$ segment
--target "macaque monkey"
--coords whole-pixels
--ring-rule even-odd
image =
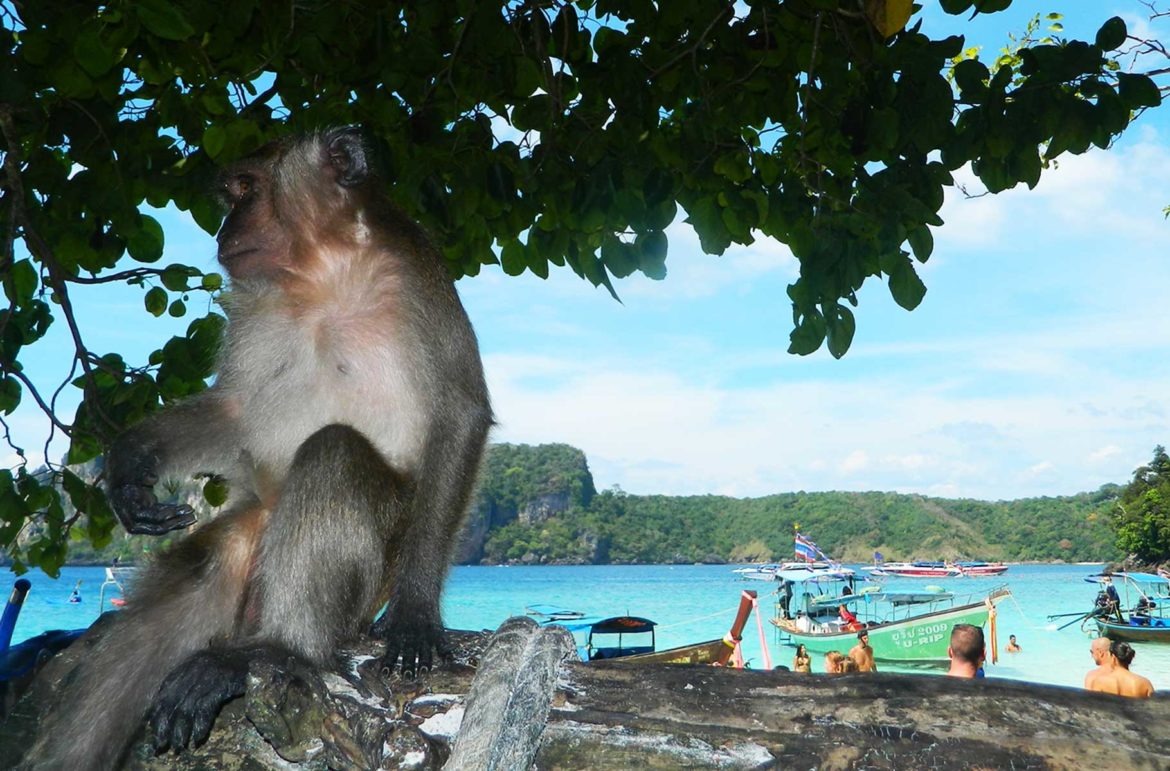
[[[361,633],[386,601],[389,608],[370,630],[388,643],[383,665],[410,675],[448,654],[438,600],[464,517],[492,418],[477,342],[442,258],[420,229],[388,203],[359,134],[348,128],[275,142],[221,177],[221,191],[230,210],[217,236],[219,260],[232,280],[224,302],[229,320],[216,383],[210,389],[133,427],[115,442],[106,465],[109,499],[129,532],[161,534],[195,521],[189,507],[158,503],[153,490],[158,480],[208,472],[227,479],[231,492],[225,511],[162,554],[137,580],[129,601],[76,672],[27,759],[34,768],[107,769],[117,766],[145,717],[156,751],[205,741],[222,703],[243,693],[248,665],[260,657],[295,656],[323,665],[343,642]]]

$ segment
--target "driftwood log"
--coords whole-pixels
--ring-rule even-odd
[[[669,665],[633,666],[616,661],[585,664],[576,659],[570,635],[558,627],[541,628],[525,617],[507,620],[495,634],[456,632],[457,662],[411,681],[378,673],[378,644],[370,641],[343,653],[339,670],[321,673],[293,660],[250,674],[247,696],[226,706],[209,741],[195,751],[155,758],[143,744],[135,747],[126,769],[470,769],[851,769],[1164,769],[1170,766],[1170,697],[1139,701],[1071,689],[998,680],[963,681],[930,675],[856,674],[830,676]],[[85,654],[85,638],[49,662],[0,726],[0,769],[14,766],[60,681]]]

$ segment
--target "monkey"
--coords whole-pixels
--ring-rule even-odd
[[[218,186],[228,211],[217,235],[218,257],[230,280],[223,302],[228,320],[214,384],[194,397],[167,407],[119,435],[106,457],[106,491],[118,519],[130,533],[162,534],[193,524],[191,507],[160,502],[153,489],[160,480],[209,473],[227,480],[231,492],[221,514],[188,534],[149,565],[46,719],[27,759],[33,768],[105,769],[117,766],[143,722],[157,753],[205,742],[221,704],[243,693],[248,666],[265,657],[295,656],[322,666],[342,643],[366,629],[387,642],[382,668],[412,676],[450,655],[438,604],[493,419],[476,337],[443,258],[420,226],[391,204],[359,130],[339,128],[278,140],[223,173]]]

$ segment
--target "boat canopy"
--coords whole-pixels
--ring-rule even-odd
[[[589,624],[593,634],[621,634],[650,632],[654,630],[656,622],[640,617],[620,616],[605,619]]]
[[[856,576],[853,570],[846,568],[819,570],[812,571],[806,570],[783,570],[776,573],[777,579],[796,584],[843,581]]]
[[[954,593],[945,591],[927,591],[917,592],[882,592],[881,597],[895,606],[904,606],[929,603],[953,599]]]
[[[1137,584],[1142,584],[1152,586],[1170,586],[1170,579],[1160,575],[1141,572],[1118,572],[1114,573],[1096,573],[1085,577],[1084,581],[1090,583],[1102,583],[1106,578],[1126,580],[1131,581]]]

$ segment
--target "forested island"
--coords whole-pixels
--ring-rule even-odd
[[[888,559],[967,557],[1016,561],[1089,561],[1121,559],[1109,514],[1125,489],[1112,484],[1078,495],[992,502],[883,492],[797,492],[758,497],[633,495],[616,488],[597,492],[583,452],[564,443],[535,446],[495,444],[488,451],[460,562],[468,563],[585,564],[757,562],[792,557],[794,523],[834,558],[851,562],[869,562],[878,550]]]
[[[633,495],[616,487],[598,492],[583,451],[565,444],[526,445],[496,444],[490,446],[482,465],[480,483],[456,561],[461,564],[589,564],[757,562],[791,558],[795,523],[832,557],[849,562],[869,562],[877,550],[888,560],[977,558],[1016,561],[1113,561],[1125,556],[1119,548],[1112,517],[1127,488],[1114,484],[1076,495],[990,502],[970,499],[948,499],[887,492],[791,492],[760,497]],[[96,551],[79,542],[70,545],[69,563],[102,564],[114,558],[132,562],[168,540],[126,536],[118,530],[109,545]],[[213,514],[196,486],[172,494],[200,508],[202,522]]]

